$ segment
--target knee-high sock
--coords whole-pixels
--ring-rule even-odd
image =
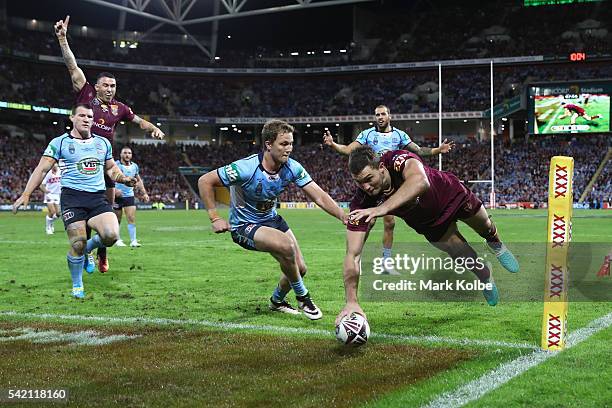
[[[130,241],[136,241],[136,228],[135,224],[130,224],[128,223],[127,227],[130,238]]]
[[[84,257],[83,255],[76,257],[74,257],[67,253],[67,258],[68,268],[70,272],[72,280],[73,287],[83,287],[82,277],[83,269]]]

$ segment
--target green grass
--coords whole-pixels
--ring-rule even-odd
[[[267,312],[267,301],[279,277],[278,265],[269,255],[247,251],[234,244],[228,234],[214,235],[203,212],[138,212],[137,227],[142,249],[110,248],[111,272],[83,277],[88,298],[80,302],[69,297],[71,284],[66,265],[67,240],[59,223],[53,236],[44,235],[44,218],[40,213],[0,214],[0,310],[27,313],[75,314],[93,316],[190,319],[221,323],[233,323],[333,330],[333,320],[343,305],[342,265],[344,252],[344,226],[318,210],[284,210],[283,215],[299,240],[309,270],[305,282],[325,315],[320,322]],[[224,353],[215,347],[224,339],[231,339],[237,352],[245,357],[234,362],[243,374],[251,368],[252,378],[242,377],[236,380],[245,387],[229,388],[223,397],[252,407],[263,402],[253,390],[265,382],[274,359],[264,358],[267,341],[276,352],[285,351],[290,361],[293,349],[314,368],[329,369],[325,364],[338,365],[338,375],[325,377],[325,382],[343,390],[364,388],[362,372],[340,370],[343,357],[359,362],[360,355],[343,356],[330,336],[275,333],[271,330],[226,332],[193,325],[162,329],[149,336],[150,325],[134,325],[131,330],[144,333],[143,338],[116,346],[134,350],[134,379],[152,369],[164,383],[172,372],[177,376],[171,386],[193,393],[193,376],[200,368],[186,363],[191,359],[199,361],[207,354],[196,352],[191,340],[185,345],[182,336],[202,338],[201,347],[213,346],[210,356],[218,360]],[[542,302],[502,302],[492,309],[482,301],[459,303],[425,302],[362,302],[373,332],[418,336],[437,336],[539,344]],[[360,398],[382,406],[413,406],[425,403],[442,392],[449,391],[528,350],[493,347],[463,347],[444,344],[411,344],[398,340],[371,339],[367,353],[397,353],[400,364],[394,366],[405,380],[392,382],[388,388],[372,388],[375,393],[355,393]],[[585,342],[531,370],[476,402],[479,407],[493,404],[555,406],[551,381],[559,388],[572,388],[571,401],[582,401],[584,406],[600,406],[609,384],[610,370],[603,357],[612,339],[612,330],[607,329]],[[509,242],[544,242],[547,212],[537,211],[493,211],[502,238]],[[612,213],[587,210],[574,212],[573,241],[610,243]],[[610,303],[571,302],[568,322],[572,331],[612,311]],[[112,378],[118,367],[110,362],[123,355],[113,353],[114,347],[102,346],[95,353],[88,347],[74,362],[76,370],[83,366],[78,360],[92,353],[90,362]],[[430,361],[449,365],[430,367],[427,376],[409,375],[428,367],[422,364],[403,370],[401,355],[415,351],[417,346],[431,350]],[[172,399],[155,399],[148,382],[138,380],[133,391],[137,394],[126,405],[172,405]],[[110,379],[105,387],[78,385],[84,396],[98,392],[100,400],[122,404],[113,398],[112,387],[123,387],[119,380]],[[54,348],[31,347],[30,353],[40,352],[40,372],[71,361],[52,359]],[[11,379],[23,379],[15,365],[4,358],[0,359],[0,389]],[[198,391],[212,397],[233,374],[231,370],[219,368],[219,385],[202,382]],[[158,344],[160,357],[168,359],[166,370],[159,370],[141,362]],[[422,242],[421,238],[398,221],[395,239],[397,243]],[[54,321],[0,316],[0,321],[32,327]],[[68,331],[85,326],[101,327],[99,323],[54,320]],[[343,405],[344,394],[330,392],[327,404],[318,400],[316,404],[331,406]],[[285,404],[308,405],[310,400],[285,392]],[[177,405],[201,405],[201,400],[187,395],[175,400]],[[354,366],[366,371],[377,365],[374,357]],[[464,224],[460,228],[469,241],[480,240]],[[380,243],[382,223],[378,223],[370,241]],[[11,353],[15,343],[1,343],[0,354]],[[315,344],[322,358],[316,359],[306,351]],[[284,370],[297,370],[301,362],[293,360]],[[449,350],[462,354],[455,360],[444,357]],[[575,386],[580,378],[589,378],[588,387]],[[183,375],[177,375],[183,365],[191,368]],[[590,366],[609,376],[592,374]],[[42,374],[33,376],[33,381],[46,379]],[[76,379],[66,375],[66,386]],[[285,390],[286,385],[278,383],[277,390]],[[128,237],[124,225],[122,235]]]

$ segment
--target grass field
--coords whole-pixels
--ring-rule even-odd
[[[536,99],[535,114],[539,134],[569,133],[570,132],[553,131],[552,126],[571,125],[571,117],[559,118],[565,112],[558,98],[545,98],[541,100]],[[608,132],[610,129],[610,96],[599,95],[596,101],[589,102],[586,106],[580,103],[578,104],[586,110],[586,114],[590,116],[600,115],[599,118],[589,121],[583,118],[577,118],[575,125],[589,125],[589,131],[582,131],[577,133],[587,133]]]
[[[246,251],[231,242],[229,235],[213,235],[204,212],[138,212],[137,226],[142,249],[110,248],[111,271],[83,276],[87,298],[81,301],[70,298],[71,281],[66,265],[67,238],[58,223],[53,237],[44,235],[44,218],[40,213],[0,214],[0,389],[68,388],[70,405],[79,406],[313,406],[367,405],[375,407],[450,406],[491,407],[599,407],[612,406],[609,390],[612,377],[610,362],[612,303],[577,302],[569,304],[570,348],[558,354],[538,352],[543,302],[503,302],[492,308],[484,302],[362,302],[374,334],[365,348],[344,349],[333,338],[333,320],[343,305],[342,265],[345,245],[343,225],[318,210],[286,210],[281,212],[299,239],[309,270],[305,281],[325,317],[314,323],[303,317],[268,312],[266,304],[280,273],[269,255]],[[510,242],[541,242],[545,240],[546,211],[493,211],[502,238]],[[577,242],[611,242],[612,212],[575,210],[572,239]],[[398,222],[395,242],[419,242],[423,240]],[[371,239],[378,242],[382,234],[382,223],[378,223]],[[463,226],[466,237],[475,241],[477,236]]]

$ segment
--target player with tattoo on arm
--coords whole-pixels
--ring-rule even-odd
[[[107,72],[100,73],[97,77],[94,85],[88,82],[83,71],[77,64],[76,59],[68,44],[67,33],[70,16],[66,16],[65,20],[55,22],[55,31],[63,57],[71,78],[73,90],[77,93],[76,98],[76,103],[86,103],[92,107],[94,116],[92,126],[92,133],[107,138],[112,145],[116,124],[123,120],[130,121],[138,125],[143,130],[150,133],[154,139],[162,139],[165,135],[159,128],[135,114],[129,106],[115,99],[117,84],[115,76]],[[104,273],[108,271],[109,266],[106,249],[100,249],[98,253],[98,265],[100,272]],[[115,186],[113,181],[105,176],[106,193],[110,204],[114,205]],[[89,256],[85,266],[88,272],[92,272],[94,268],[93,257]],[[88,237],[92,233],[88,229]]]

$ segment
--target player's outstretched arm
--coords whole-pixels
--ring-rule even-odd
[[[137,179],[134,177],[125,176],[117,165],[113,158],[105,161],[105,165],[106,175],[114,181],[118,183],[123,184],[130,187],[134,187],[137,183]]]
[[[158,139],[162,139],[166,136],[161,130],[150,122],[141,118],[137,115],[133,115],[135,116],[131,121],[139,125],[141,129],[145,130],[146,132],[150,132],[153,138]]]
[[[328,146],[329,146],[337,152],[344,155],[348,155],[355,149],[362,145],[355,141],[352,142],[348,145],[339,144],[334,142],[333,137],[329,131],[330,130],[326,130],[323,137],[323,143]]]
[[[433,155],[444,154],[450,152],[455,145],[454,141],[449,141],[445,138],[441,145],[435,148],[422,147],[412,141],[404,147],[408,150],[422,157],[427,156]]]
[[[82,70],[78,66],[75,57],[68,44],[67,37],[67,30],[70,17],[69,15],[63,20],[59,20],[54,26],[56,35],[61,49],[64,60],[70,74],[74,91],[78,92],[82,89],[86,82],[86,78]]]
[[[358,313],[366,317],[358,302],[358,288],[360,272],[360,259],[364,244],[367,237],[367,232],[363,231],[353,231],[347,230],[347,249],[344,261],[343,274],[345,290],[346,305],[338,315],[336,319],[336,326],[343,317],[354,313]]]
[[[312,201],[329,214],[337,218],[345,224],[348,216],[327,193],[323,190],[315,182],[311,182],[303,188],[304,192]]]
[[[32,173],[21,196],[17,199],[13,205],[13,213],[16,213],[18,208],[23,205],[24,207],[28,205],[30,197],[33,191],[40,186],[46,175],[57,161],[49,156],[42,156],[39,163]]]
[[[216,233],[221,233],[229,231],[230,227],[228,222],[219,215],[216,209],[216,205],[214,189],[216,187],[223,187],[224,185],[216,171],[211,171],[200,177],[198,181],[198,187],[200,196],[208,212],[213,231]]]

